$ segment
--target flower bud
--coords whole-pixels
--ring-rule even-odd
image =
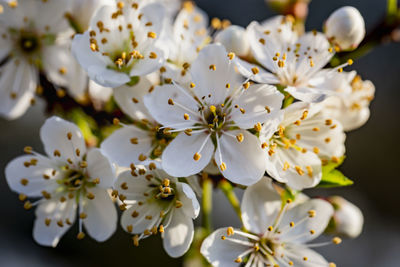
[[[363,18],[360,13],[356,8],[349,6],[345,6],[334,11],[329,17],[325,23],[325,33],[332,43],[339,46],[343,50],[352,50],[356,48],[360,43],[363,39],[365,35],[365,23]]]
[[[215,38],[215,42],[220,43],[225,46],[226,50],[230,52],[232,52],[239,56],[245,56],[249,54],[250,49],[250,45],[246,36],[246,30],[243,28],[239,26],[233,25],[231,25],[217,34]]]
[[[351,238],[355,238],[360,235],[362,231],[364,219],[361,210],[356,206],[350,202],[343,198],[339,196],[333,196],[328,198],[328,200],[333,206],[335,210],[332,220],[333,220],[330,231],[340,235],[346,236]]]

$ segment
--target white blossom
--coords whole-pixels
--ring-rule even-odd
[[[138,246],[140,240],[151,235],[156,235],[159,231],[163,238],[163,246],[167,253],[172,257],[180,257],[188,250],[193,239],[194,232],[193,221],[198,215],[200,210],[200,206],[197,200],[194,192],[188,184],[179,182],[176,177],[171,177],[162,170],[157,168],[155,162],[146,167],[142,166],[136,166],[132,167],[131,171],[127,171],[120,174],[115,184],[115,188],[119,193],[119,199],[123,202],[122,207],[125,210],[121,218],[121,224],[124,230],[131,234],[135,234],[133,238],[134,245]]]
[[[91,19],[90,28],[83,34],[77,34],[74,39],[72,45],[72,50],[76,58],[80,64],[87,72],[91,79],[103,86],[115,88],[130,82],[132,77],[145,75],[153,72],[159,68],[164,60],[164,55],[162,51],[154,45],[161,32],[164,13],[164,8],[158,4],[152,4],[144,5],[127,1],[120,1],[113,5],[105,5],[100,8]]]
[[[63,235],[72,225],[76,219],[76,213],[79,212],[78,223],[79,234],[78,239],[84,238],[83,225],[88,234],[96,240],[101,242],[109,238],[115,232],[117,221],[117,213],[114,205],[107,191],[113,185],[115,178],[115,172],[114,168],[107,158],[96,147],[87,151],[82,133],[76,125],[56,117],[50,117],[41,128],[40,135],[47,155],[43,155],[33,152],[30,147],[25,148],[27,155],[18,157],[8,164],[5,171],[7,181],[12,190],[20,194],[20,199],[24,200],[28,197],[41,198],[33,203],[26,201],[24,207],[28,209],[37,205],[33,234],[34,239],[43,246],[56,246]]]
[[[355,130],[365,124],[369,118],[370,114],[369,106],[374,97],[375,91],[375,86],[370,80],[363,81],[359,75],[354,71],[351,72],[347,72],[337,73],[330,78],[326,79],[326,83],[330,83],[337,93],[329,97],[321,103],[323,115],[336,119],[342,124],[345,131]]]
[[[247,129],[261,129],[261,124],[270,119],[275,118],[283,100],[283,95],[278,92],[275,87],[267,85],[251,85],[247,82],[243,83],[232,62],[233,54],[228,54],[223,46],[216,44],[206,46],[201,50],[198,57],[192,65],[190,70],[192,81],[190,88],[184,88],[176,83],[157,86],[151,94],[144,96],[145,104],[152,116],[170,132],[179,132],[176,138],[167,146],[162,155],[163,169],[171,175],[178,177],[184,177],[198,173],[211,161],[213,157],[221,172],[226,178],[236,183],[247,185],[254,183],[263,176],[265,168],[265,162],[260,142],[256,136],[250,133]]]
[[[321,235],[327,226],[333,212],[333,208],[328,202],[318,199],[310,199],[299,205],[286,204],[282,207],[281,198],[272,185],[272,181],[267,178],[263,178],[256,184],[247,188],[244,194],[241,206],[243,223],[247,232],[231,227],[218,229],[205,239],[201,247],[201,253],[214,267],[247,266],[251,267],[270,266],[298,266],[311,267],[336,266],[332,263],[328,263],[321,255],[309,248],[333,243],[337,244],[341,242],[340,238],[336,237],[330,242],[315,244],[305,244]]]
[[[278,129],[275,133],[269,129],[275,129],[269,125],[260,132],[260,138],[267,152],[267,172],[274,178],[279,181],[284,183],[293,188],[299,190],[316,186],[320,182],[322,175],[322,161],[327,161],[331,160],[338,161],[345,151],[344,141],[345,137],[341,124],[335,120],[325,117],[321,111],[319,106],[311,106],[307,103],[297,102],[284,109],[283,120],[271,121],[276,124]]]
[[[365,35],[365,23],[363,18],[359,11],[355,8],[350,6],[344,6],[334,11],[329,17],[325,23],[324,28],[326,36],[335,44],[339,46],[343,50],[354,50],[360,43],[363,39]]]
[[[0,41],[0,61],[6,60],[0,68],[0,115],[8,119],[14,119],[22,116],[34,100],[36,90],[39,85],[39,72],[44,72],[49,80],[59,86],[68,87],[74,97],[82,96],[83,88],[79,79],[75,79],[76,75],[75,62],[69,51],[70,38],[65,38],[65,32],[70,30],[68,23],[64,17],[65,13],[69,11],[70,2],[61,0],[38,1],[34,0],[27,0],[23,1],[1,1],[2,11],[0,15],[0,33],[2,37]]]
[[[319,102],[325,99],[327,95],[331,95],[333,89],[322,85],[327,75],[332,72],[341,71],[343,67],[353,64],[352,60],[333,69],[322,70],[322,68],[329,63],[335,51],[331,46],[324,34],[315,31],[306,33],[300,36],[294,29],[291,17],[276,16],[262,23],[253,22],[247,27],[247,31],[252,53],[255,58],[265,69],[259,67],[259,74],[254,76],[252,80],[261,83],[274,84],[278,84],[285,87],[285,91],[289,93],[295,98],[305,102]],[[236,62],[241,73],[247,77],[252,75],[251,69],[258,68],[258,66],[239,59]]]

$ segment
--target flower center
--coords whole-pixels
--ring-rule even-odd
[[[211,105],[208,110],[204,111],[204,118],[207,123],[207,127],[216,131],[222,129],[225,123],[226,116],[227,114],[219,107],[217,107],[213,105]]]

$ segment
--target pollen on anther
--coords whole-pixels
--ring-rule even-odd
[[[201,156],[201,154],[197,153],[195,153],[193,157],[194,160],[196,161],[200,160]]]

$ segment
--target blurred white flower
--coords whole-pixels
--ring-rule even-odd
[[[64,16],[70,7],[70,2],[61,0],[38,1],[34,0],[26,0],[24,1],[1,1],[2,11],[0,15],[0,33],[2,37],[0,41],[0,59],[3,63],[0,68],[0,115],[8,119],[14,119],[24,114],[27,109],[34,100],[35,92],[39,84],[39,72],[44,72],[49,80],[58,86],[68,87],[72,95],[77,98],[82,96],[84,88],[82,80],[76,77],[76,64],[69,51],[70,39],[65,37],[65,31],[71,30]]]
[[[310,199],[299,205],[285,204],[282,208],[281,197],[272,186],[272,181],[267,178],[263,178],[256,184],[247,188],[244,194],[241,206],[243,222],[246,232],[231,227],[218,229],[205,239],[201,247],[201,252],[212,265],[218,267],[243,266],[305,266],[331,267],[335,265],[326,261],[322,256],[309,248],[332,244],[337,244],[341,242],[340,238],[336,237],[330,242],[315,244],[305,244],[323,233],[333,213],[333,208],[328,202],[318,199]]]
[[[68,15],[76,25],[81,31],[82,32],[86,31],[89,27],[90,25],[90,21],[92,17],[96,12],[96,11],[104,5],[111,5],[116,3],[116,0],[72,0],[72,4],[71,11]]]
[[[330,39],[332,43],[339,46],[343,50],[353,50],[358,47],[358,46],[363,39],[365,35],[365,23],[363,18],[359,11],[355,8],[350,6],[345,6],[338,9],[331,14],[325,23],[324,29],[326,36]]]
[[[347,237],[354,238],[358,237],[361,233],[363,228],[364,220],[363,214],[359,208],[352,203],[348,201],[342,197],[338,196],[332,196],[327,199],[333,206],[335,211],[332,218],[334,223],[333,224],[333,230],[335,234],[343,235]]]
[[[90,28],[83,34],[77,34],[74,39],[72,45],[72,50],[76,58],[80,64],[87,72],[91,79],[103,86],[114,88],[130,82],[132,77],[146,75],[158,69],[164,61],[164,52],[156,47],[155,43],[161,32],[163,19],[165,11],[161,5],[157,4],[144,5],[127,1],[120,1],[113,5],[105,5],[100,8],[91,19]]]
[[[217,33],[215,37],[215,42],[220,43],[225,46],[227,51],[232,52],[241,57],[244,57],[248,55],[250,51],[250,44],[248,39],[246,35],[246,31],[243,27],[232,25]]]
[[[246,185],[253,184],[261,178],[265,170],[265,159],[261,144],[257,137],[246,129],[261,129],[261,124],[276,117],[284,97],[275,87],[268,85],[251,85],[247,82],[243,83],[240,76],[235,70],[232,53],[228,54],[222,45],[212,44],[202,49],[190,69],[192,80],[190,89],[184,88],[175,83],[156,87],[152,93],[145,96],[144,102],[151,115],[170,132],[179,132],[178,136],[167,146],[162,155],[163,169],[171,175],[178,177],[184,177],[198,173],[206,167],[213,157],[223,175],[233,182]]]
[[[326,80],[327,83],[331,83],[336,93],[320,103],[323,106],[322,111],[324,115],[338,120],[342,124],[345,131],[355,130],[365,124],[369,118],[370,114],[369,106],[374,97],[375,91],[375,86],[370,80],[363,81],[360,76],[356,75],[356,71],[349,72],[335,73],[332,77]]]
[[[5,171],[7,182],[13,191],[20,193],[20,199],[24,201],[27,197],[42,198],[33,203],[26,201],[24,207],[28,209],[37,205],[33,234],[34,239],[41,245],[55,247],[64,233],[70,228],[76,219],[76,213],[79,212],[78,226],[79,230],[78,239],[84,238],[83,225],[90,236],[100,242],[109,238],[115,232],[117,221],[117,214],[116,209],[107,191],[113,185],[115,178],[115,171],[112,165],[104,155],[98,149],[94,148],[87,151],[84,139],[78,127],[57,117],[50,117],[41,128],[40,134],[47,157],[31,151],[30,146],[25,149],[28,155],[17,157],[8,164]]]
[[[201,48],[211,41],[208,29],[208,17],[206,13],[197,7],[191,2],[186,2],[178,14],[174,22],[167,20],[164,23],[164,30],[159,43],[162,48],[168,56],[168,61],[166,61],[164,67],[160,69],[161,75],[164,79],[171,79],[182,84],[189,84],[191,79],[189,71],[191,65],[196,58]]]
[[[193,221],[199,215],[200,207],[195,194],[189,185],[178,181],[176,177],[171,177],[162,170],[157,168],[155,163],[150,163],[149,167],[132,167],[131,171],[127,171],[120,174],[115,184],[115,188],[119,193],[119,198],[122,202],[122,209],[125,210],[121,218],[121,226],[128,232],[135,235],[133,238],[134,245],[138,246],[140,240],[151,235],[156,235],[159,231],[163,238],[163,243],[165,251],[172,257],[180,257],[188,250],[193,239],[194,232]]]
[[[344,147],[345,136],[343,129],[340,123],[323,115],[319,106],[311,106],[307,103],[297,102],[285,108],[282,122],[276,120],[270,122],[278,126],[265,125],[260,134],[260,139],[263,143],[263,147],[268,151],[267,160],[267,172],[274,178],[279,181],[284,183],[293,188],[299,190],[316,186],[320,182],[322,174],[322,164],[321,160],[338,160],[345,153],[345,145]],[[275,132],[270,130],[272,129],[279,129]]]
[[[132,86],[124,85],[114,89],[114,98],[123,112],[136,122],[130,125],[121,124],[121,128],[116,130],[106,139],[102,142],[101,147],[102,151],[113,161],[119,165],[127,167],[131,164],[140,164],[151,158],[156,158],[160,157],[162,152],[168,143],[172,140],[173,136],[165,131],[165,129],[160,129],[161,126],[157,123],[149,113],[144,105],[144,96],[149,94],[154,88],[151,77],[142,76],[136,85]]]
[[[252,78],[255,82],[271,84],[279,84],[285,87],[285,91],[289,93],[294,97],[305,102],[319,102],[332,93],[332,88],[321,86],[326,74],[330,72],[341,71],[343,67],[353,64],[350,59],[349,62],[327,72],[321,70],[331,59],[334,54],[334,50],[327,39],[324,34],[315,31],[306,33],[300,36],[294,31],[291,17],[278,16],[261,23],[253,22],[248,26],[247,31],[252,53],[255,58],[265,69],[259,68],[260,73]],[[252,75],[251,69],[257,67],[254,65],[237,58],[236,62],[241,73],[247,77]]]

